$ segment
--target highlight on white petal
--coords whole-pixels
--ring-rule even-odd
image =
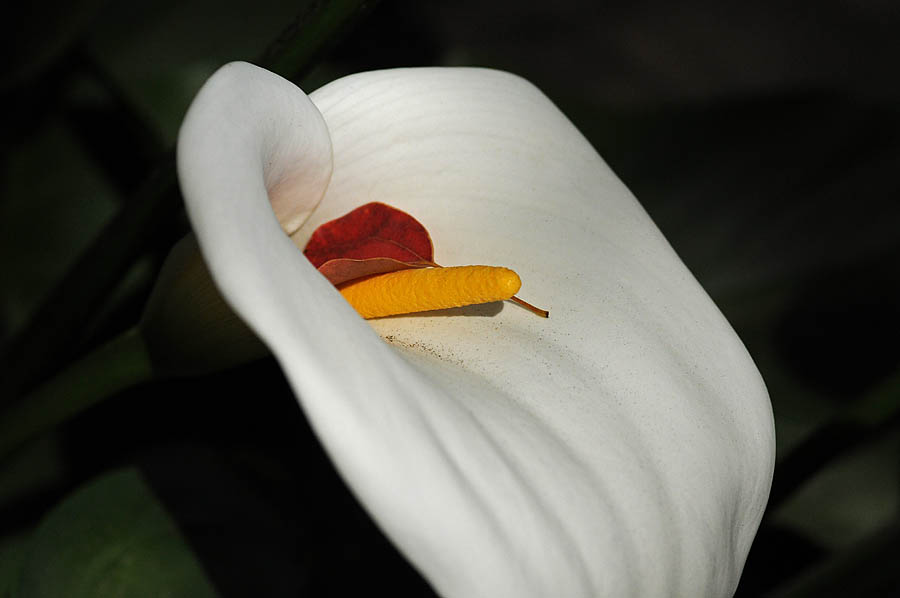
[[[450,597],[603,596],[727,596],[733,593],[767,499],[775,456],[772,412],[764,384],[739,339],[637,202],[569,121],[534,86],[510,74],[480,69],[406,69],[357,74],[327,85],[308,97],[287,82],[249,64],[224,66],[203,88],[185,120],[178,143],[179,174],[191,221],[213,276],[225,298],[276,355],[312,425],[343,476],[376,521],[441,595]],[[430,229],[439,264],[490,263],[514,268],[524,280],[520,295],[552,311],[548,321],[510,303],[364,322],[298,251],[317,225],[372,200],[407,210]]]

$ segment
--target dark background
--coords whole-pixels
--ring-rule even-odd
[[[307,91],[344,74],[377,68],[425,65],[478,65],[513,71],[533,81],[571,118],[638,198],[743,339],[768,385],[775,412],[779,460],[772,500],[738,592],[752,597],[780,588],[786,595],[817,579],[836,595],[885,595],[900,588],[896,566],[900,430],[896,413],[900,408],[900,13],[894,1],[727,4],[709,1],[604,3],[570,0],[525,4],[508,0],[440,2],[386,1],[376,3],[296,80]],[[32,444],[21,460],[0,474],[0,555],[72,489],[112,467],[137,464],[179,526],[222,596],[342,596],[360,592],[429,595],[427,587],[374,529],[322,456],[273,360],[264,360],[217,376],[147,384],[117,396]],[[0,342],[14,348],[75,260],[118,212],[145,198],[148,177],[165,169],[183,112],[206,77],[227,60],[255,60],[308,3],[222,0],[111,2],[87,0],[21,11],[2,25],[10,57],[2,76],[2,160],[0,164]],[[188,227],[175,199],[105,302],[86,319],[71,346],[35,371],[30,384],[51,374],[56,365],[135,323],[164,254]]]

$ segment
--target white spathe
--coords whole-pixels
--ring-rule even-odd
[[[384,531],[442,595],[451,598],[731,596],[765,507],[772,477],[775,445],[771,406],[763,382],[740,340],[635,199],[577,130],[535,86],[506,72],[460,68],[401,69],[357,74],[331,83],[308,97],[286,80],[244,62],[223,66],[202,88],[185,118],[178,141],[178,171],[189,215],[214,279],[228,302],[269,347],[284,370],[306,415],[344,478]],[[373,200],[410,212],[431,231],[438,263],[511,266],[523,279],[522,298],[552,311],[548,321],[510,303],[364,322],[299,251],[317,225]]]

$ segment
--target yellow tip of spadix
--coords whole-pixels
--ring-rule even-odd
[[[411,269],[368,277],[346,283],[338,288],[345,299],[366,319],[401,314],[465,306],[509,299],[521,288],[521,281],[518,275],[508,268],[488,266],[459,266],[455,267]]]

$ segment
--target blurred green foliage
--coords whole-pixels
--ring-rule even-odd
[[[353,71],[396,66],[469,64],[513,70],[535,82],[571,117],[642,203],[741,336],[767,382],[775,410],[780,459],[775,483],[797,484],[766,517],[742,582],[742,596],[785,586],[805,571],[828,576],[830,586],[852,594],[859,567],[854,549],[894,555],[898,495],[900,439],[897,422],[900,310],[900,178],[900,99],[895,78],[897,15],[874,4],[825,3],[811,16],[798,6],[766,2],[726,10],[710,2],[693,2],[675,9],[662,2],[596,6],[574,0],[547,6],[505,2],[422,3],[386,0],[325,55],[298,79],[306,90]],[[272,0],[144,2],[62,2],[17,21],[18,52],[0,87],[11,108],[3,116],[0,180],[0,266],[5,272],[0,307],[0,341],[13,340],[78,256],[114,216],[172,187],[171,172],[154,186],[145,182],[159,163],[165,167],[182,115],[201,82],[225,61],[256,59],[277,39],[309,39],[297,18],[319,3]],[[269,596],[353,586],[340,572],[361,566],[366,580],[428,593],[414,572],[396,573],[403,566],[349,497],[295,413],[291,396],[272,363],[262,363],[220,377],[143,387],[92,411],[17,455],[0,475],[0,586],[35,564],[26,551],[53,548],[33,538],[66,533],[62,512],[76,519],[71,501],[46,514],[73,488],[108,469],[138,463],[185,533],[214,581],[230,588],[253,588],[251,579],[267,579]],[[134,323],[163,255],[187,225],[172,201],[154,226],[108,297],[77,330],[67,354],[74,355]],[[112,490],[147,509],[193,580],[201,579],[180,539],[144,484],[134,473],[111,478]],[[249,422],[246,408],[216,402],[215,391],[242,387],[259,401]],[[881,417],[859,428],[853,407],[877,393]],[[227,540],[202,535],[211,524],[196,524],[197,503],[213,510]],[[350,523],[329,520],[328,509],[339,502]],[[156,422],[156,436],[133,433],[145,421]],[[878,591],[900,583],[889,567]],[[255,532],[229,522],[245,512]],[[789,458],[804,450],[808,458],[802,472]],[[251,390],[261,373],[275,381]],[[179,477],[159,474],[177,461]],[[325,42],[337,31],[324,19]],[[246,552],[222,548],[247,542]],[[178,504],[188,486],[193,500]]]
[[[0,584],[6,581],[5,594],[11,598],[56,598],[63,595],[73,598],[154,597],[163,596],[200,598],[217,596],[178,529],[135,470],[120,470],[93,481],[75,492],[47,514],[27,540],[20,538],[5,547],[6,571],[0,571]]]
[[[117,196],[101,170],[86,153],[65,123],[56,118],[45,123],[19,145],[16,152],[3,161],[0,182],[3,200],[0,204],[0,266],[7,281],[5,290],[0,299],[0,329],[6,337],[20,330],[36,305],[62,276],[77,256],[112,216],[118,205]]]

